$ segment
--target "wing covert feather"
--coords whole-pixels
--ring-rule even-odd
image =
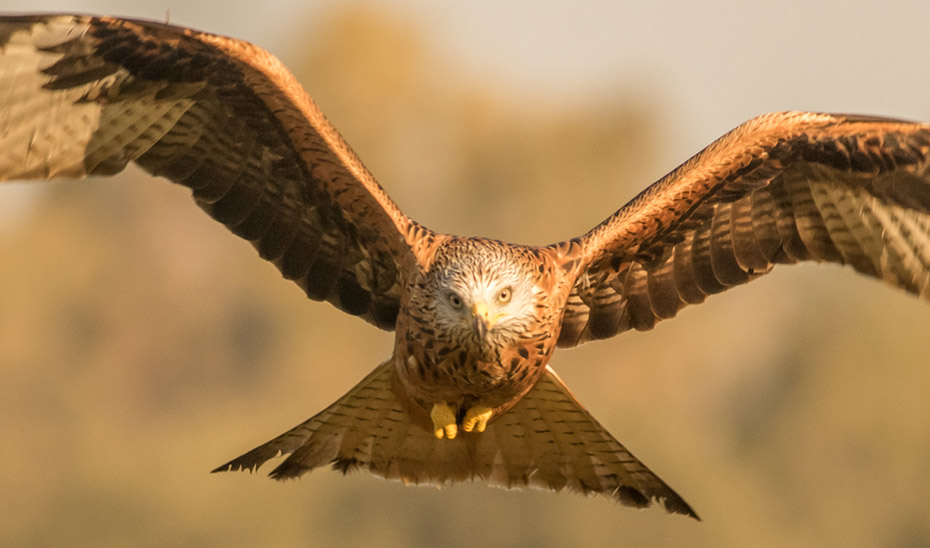
[[[153,22],[73,15],[0,17],[0,180],[70,178],[118,173],[133,161],[147,171],[189,187],[198,205],[236,234],[250,241],[264,258],[274,263],[286,278],[294,280],[312,299],[326,300],[385,329],[392,329],[398,308],[402,272],[417,265],[414,247],[433,236],[401,213],[291,75],[274,56],[247,42]]]
[[[809,261],[840,263],[930,301],[930,125],[869,117],[790,112],[759,116],[734,129],[651,186],[590,232],[572,241],[555,244],[567,261],[577,264],[577,281],[567,302],[559,346],[574,346],[589,340],[610,337],[629,329],[651,329],[659,320],[671,318],[687,304],[701,303],[707,296],[747,282],[768,272],[775,264]]]

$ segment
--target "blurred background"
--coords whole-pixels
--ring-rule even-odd
[[[837,266],[789,267],[685,311],[656,329],[557,353],[552,363],[578,397],[613,434],[693,505],[705,522],[566,493],[508,492],[470,483],[440,490],[321,470],[286,485],[243,472],[211,475],[208,470],[308,418],[344,393],[389,354],[393,337],[324,304],[310,302],[252,249],[198,211],[186,190],[131,170],[118,178],[46,185],[5,184],[0,190],[0,546],[601,546],[930,546],[930,306]],[[577,235],[596,224],[647,185],[741,121],[768,111],[795,109],[867,113],[930,121],[927,21],[930,7],[924,0],[872,2],[541,2],[404,0],[392,2],[153,2],[4,0],[3,10],[107,13],[159,19],[250,40],[281,56],[403,210],[433,229],[542,245]]]

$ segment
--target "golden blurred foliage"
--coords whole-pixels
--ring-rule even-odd
[[[324,304],[311,303],[250,248],[197,210],[185,190],[131,170],[117,179],[46,185],[37,208],[0,233],[0,546],[601,546],[930,546],[930,349],[927,344],[930,307],[837,267],[792,267],[718,297],[651,331],[557,353],[553,365],[599,420],[695,507],[706,521],[698,523],[656,510],[639,512],[579,495],[491,490],[477,483],[440,490],[410,488],[366,476],[319,472],[287,485],[244,474],[207,474],[210,469],[314,414],[349,388],[388,354],[393,338]],[[412,217],[437,230],[542,244],[574,236],[592,227],[662,172],[651,152],[662,143],[648,89],[620,90],[615,100],[568,106],[533,101],[533,90],[506,89],[433,50],[416,29],[372,7],[336,11],[303,46],[304,60],[291,68],[395,199]]]

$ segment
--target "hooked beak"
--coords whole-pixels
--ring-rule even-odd
[[[487,305],[483,302],[479,302],[474,305],[473,311],[474,321],[474,328],[480,339],[484,339],[488,331],[494,325],[494,319],[490,318]]]

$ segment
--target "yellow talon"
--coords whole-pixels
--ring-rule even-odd
[[[493,412],[491,408],[484,406],[476,406],[467,410],[462,425],[463,431],[470,432],[474,430],[478,432],[484,432],[488,422],[492,416]]]
[[[451,406],[444,402],[434,404],[430,413],[433,424],[435,436],[441,440],[444,436],[451,440],[455,438],[457,434],[456,414]]]

